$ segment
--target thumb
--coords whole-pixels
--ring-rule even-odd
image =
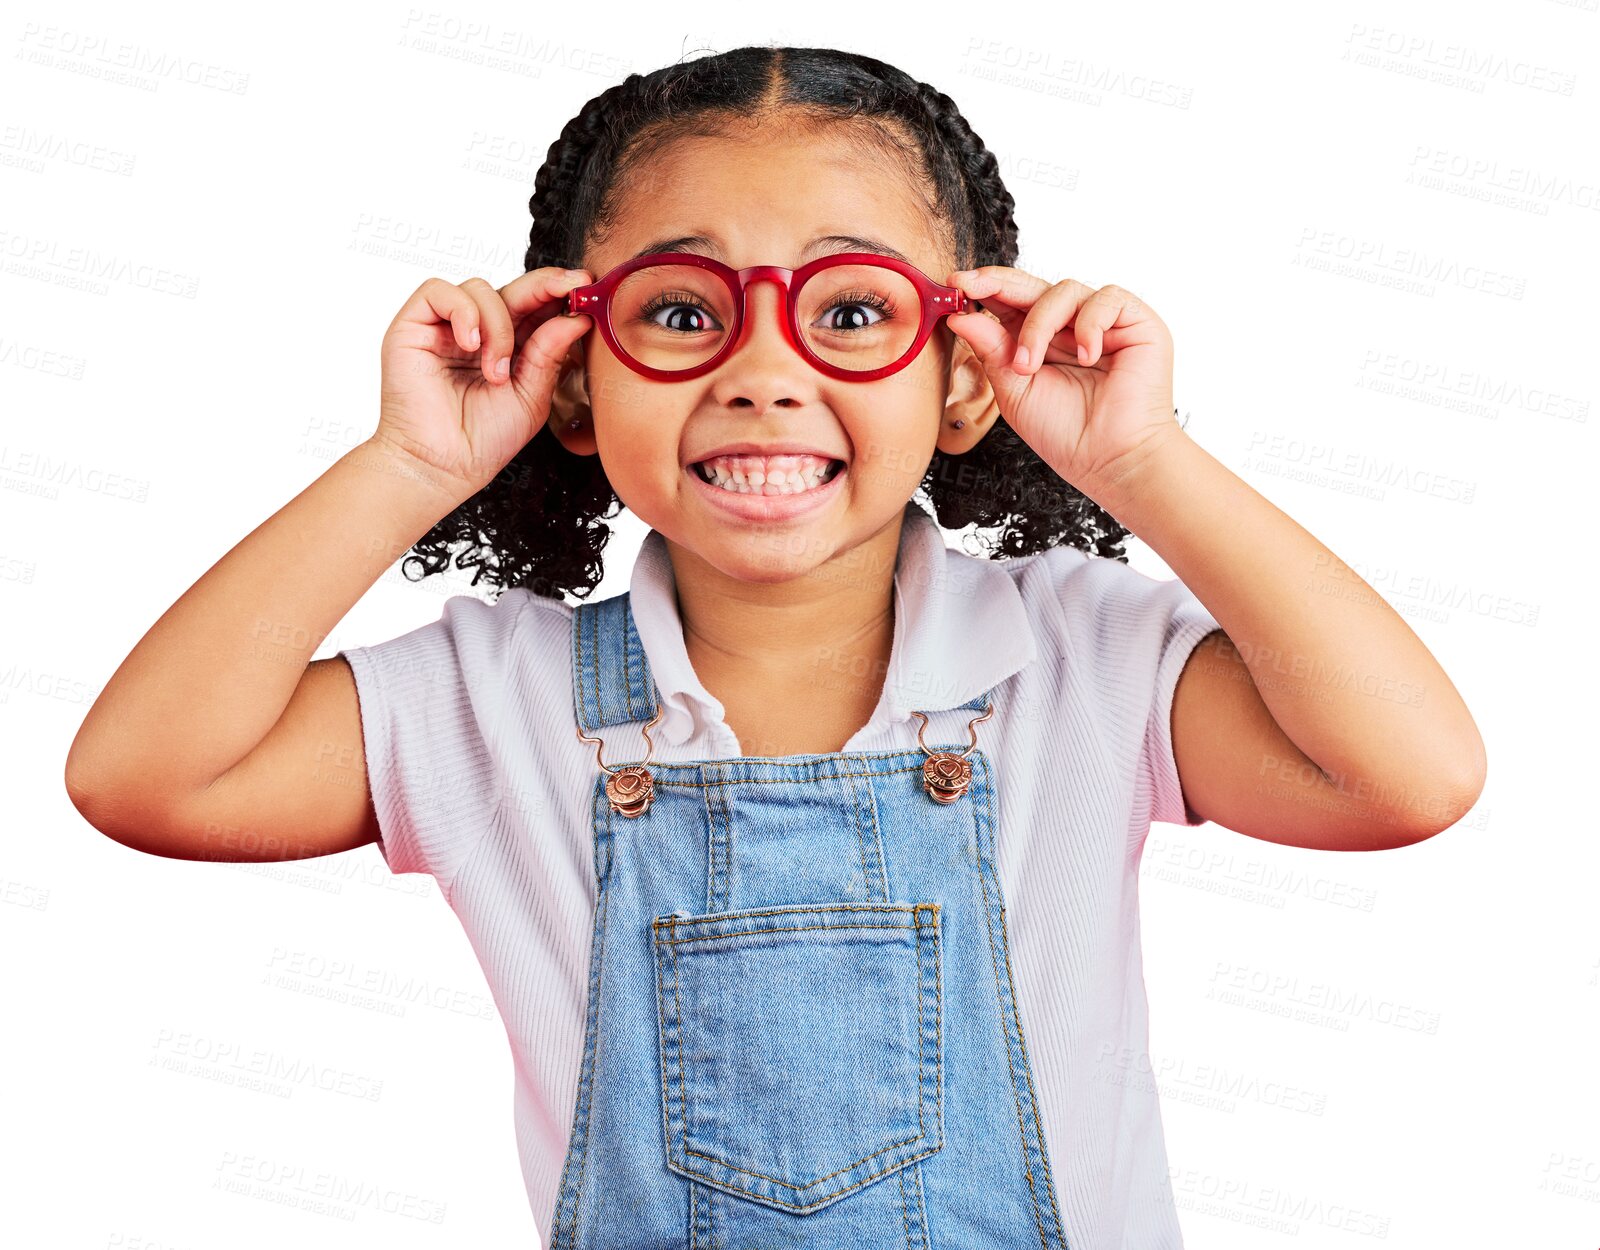
[[[996,394],[1008,394],[1026,386],[1030,378],[1010,368],[1018,344],[994,316],[980,312],[950,315],[945,322],[953,332],[967,343],[975,358],[982,364]]]
[[[517,354],[510,379],[522,393],[542,407],[547,407],[558,379],[560,370],[571,348],[594,324],[592,317],[585,314],[571,317],[560,316],[553,317],[539,325],[527,339]]]

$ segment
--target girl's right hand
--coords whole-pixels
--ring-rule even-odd
[[[571,347],[594,323],[587,314],[551,317],[529,330],[532,315],[560,301],[571,289],[594,280],[584,271],[548,267],[528,271],[498,291],[482,278],[472,277],[457,285],[436,277],[425,280],[399,312],[383,338],[380,419],[373,440],[407,454],[443,476],[467,498],[489,483],[545,422],[562,363]]]

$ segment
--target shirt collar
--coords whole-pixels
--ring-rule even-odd
[[[880,701],[868,726],[910,719],[912,710],[933,711],[957,707],[1005,679],[1037,657],[1036,641],[1022,597],[1011,575],[992,560],[949,549],[934,518],[909,502],[903,520],[894,578],[895,614],[890,660]],[[658,730],[666,741],[677,746],[706,725],[722,722],[726,709],[700,682],[688,660],[676,598],[675,580],[664,538],[652,528],[644,539],[630,578],[630,609],[664,710]]]

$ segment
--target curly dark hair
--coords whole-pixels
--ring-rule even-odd
[[[881,60],[835,49],[750,45],[633,74],[589,100],[555,140],[535,178],[525,270],[547,266],[580,267],[586,244],[612,224],[621,188],[666,139],[722,133],[730,121],[784,112],[803,122],[859,121],[873,127],[872,139],[901,155],[932,191],[931,206],[961,268],[1014,264],[1019,251],[1013,199],[1002,181],[996,160],[948,96]],[[416,580],[456,565],[500,590],[521,586],[547,598],[586,597],[600,583],[603,551],[621,505],[597,456],[573,455],[543,426],[494,479],[418,539],[401,567],[422,569]],[[935,451],[921,484],[939,524],[955,531],[973,525],[996,532],[980,535],[991,557],[1018,557],[1066,544],[1125,563],[1127,529],[1095,502],[1062,480],[1002,418],[963,456]]]

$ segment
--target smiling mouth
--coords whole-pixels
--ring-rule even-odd
[[[703,482],[732,494],[777,497],[808,492],[828,484],[844,470],[844,461],[807,456],[783,457],[784,465],[778,465],[736,457],[722,457],[695,463],[689,467]]]

